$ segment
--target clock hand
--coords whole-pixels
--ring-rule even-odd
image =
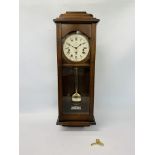
[[[65,43],[72,47],[76,49],[77,48],[73,46],[69,43]]]
[[[78,44],[80,45],[75,48],[77,48],[82,45],[86,43],[85,41],[84,43]]]

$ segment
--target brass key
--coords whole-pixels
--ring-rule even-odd
[[[96,142],[91,144],[91,146],[95,145],[99,145],[104,146],[104,143],[99,140],[101,139],[96,139]]]

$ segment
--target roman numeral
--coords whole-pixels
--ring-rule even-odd
[[[68,49],[67,54],[70,54],[70,49]]]

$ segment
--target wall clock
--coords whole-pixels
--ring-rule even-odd
[[[54,19],[55,24],[56,22],[57,48],[57,55],[58,77],[58,108],[59,114],[57,122],[57,125],[70,126],[87,126],[96,124],[93,113],[94,109],[94,88],[95,66],[96,40],[96,25],[99,21],[99,19],[94,18],[92,14],[88,14],[85,12],[66,12],[65,14],[61,14],[58,18]]]

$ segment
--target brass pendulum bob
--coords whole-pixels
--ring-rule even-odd
[[[72,102],[81,102],[81,96],[78,92],[78,69],[76,66],[75,71],[75,92],[72,96]]]

